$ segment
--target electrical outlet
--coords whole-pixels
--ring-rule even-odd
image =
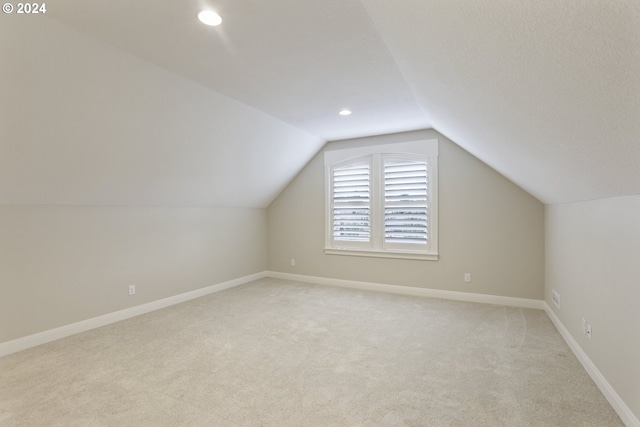
[[[129,295],[134,295],[136,293],[136,289],[135,285],[129,285]]]
[[[552,290],[552,300],[554,304],[555,304],[557,308],[560,308],[560,296],[558,292],[554,290]]]
[[[464,277],[464,281],[467,283],[470,283],[471,281],[471,274],[469,273],[465,273]]]
[[[290,261],[290,265],[293,266],[297,265],[296,264],[296,260],[295,259],[291,259]]]
[[[588,340],[591,340],[592,338],[592,330],[591,325],[587,324],[586,327],[586,335]]]

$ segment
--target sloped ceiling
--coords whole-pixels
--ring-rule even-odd
[[[640,194],[640,0],[490,0],[404,1],[366,0],[364,4],[434,127],[545,203],[556,203],[636,194]]]
[[[640,25],[639,0],[315,0],[58,0],[47,5],[47,17],[0,15],[1,58],[0,103],[0,203],[29,203],[266,206],[325,141],[433,127],[547,204],[640,193]],[[221,27],[205,27],[195,19],[198,10],[212,6],[224,17]],[[354,111],[348,118],[336,115],[344,107]]]

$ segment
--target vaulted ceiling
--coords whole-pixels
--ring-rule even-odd
[[[640,194],[640,1],[636,0],[123,0],[58,0],[47,4],[46,16],[0,15],[0,203],[111,204],[237,206],[265,207],[326,141],[433,127],[545,203],[552,203]],[[195,17],[203,8],[214,8],[224,19],[219,27],[205,27]],[[344,107],[354,111],[348,118],[336,114]]]

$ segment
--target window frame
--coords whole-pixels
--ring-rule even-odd
[[[438,246],[438,139],[418,141],[331,150],[325,151],[325,254],[406,259],[431,260],[435,261],[439,259]],[[427,165],[427,181],[428,199],[427,212],[428,236],[426,249],[415,249],[415,244],[396,244],[385,242],[384,217],[384,158],[424,161]],[[335,241],[333,233],[333,169],[357,161],[361,161],[368,158],[370,162],[370,242]]]

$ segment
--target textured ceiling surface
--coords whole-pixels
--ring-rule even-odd
[[[211,111],[235,110],[230,118],[212,117],[212,125],[199,128],[184,150],[173,153],[184,159],[167,178],[148,166],[149,177],[144,179],[132,170],[122,176],[121,189],[129,176],[140,189],[120,198],[116,187],[109,187],[98,204],[140,198],[151,204],[214,204],[263,206],[294,176],[323,141],[433,127],[545,203],[559,203],[640,193],[640,0],[316,0],[59,0],[48,5],[47,17],[73,30],[93,48],[118,56],[112,48],[132,56],[123,62],[169,71],[174,77],[170,86],[197,85],[207,92],[209,101],[201,100],[203,109],[216,98]],[[251,164],[273,183],[248,194],[246,201],[225,193],[213,201],[194,187],[220,181],[222,175],[186,166],[200,164],[203,156],[227,158],[230,165],[241,161],[228,145],[244,153],[272,147],[274,152],[256,157],[275,164],[270,168]],[[199,9],[212,6],[224,17],[220,27],[205,27],[194,18]],[[227,129],[224,138],[206,136],[220,125],[251,126],[258,112],[267,124],[250,132]],[[175,189],[174,198],[149,194],[154,176]],[[256,184],[249,175],[228,170],[224,179],[237,179],[249,189]],[[25,38],[25,30],[14,24],[12,32],[0,33],[4,40]],[[354,110],[350,117],[339,117],[336,112],[344,107]],[[61,48],[53,43],[38,47],[50,53]],[[77,202],[88,201],[91,189],[88,185]],[[26,61],[24,52],[19,55],[5,45],[19,61]],[[58,85],[68,84],[60,68]],[[116,75],[128,79],[125,65]],[[137,88],[144,72],[129,84]],[[81,48],[65,56],[86,55]],[[306,140],[297,146],[281,140]],[[163,138],[168,128],[152,136]],[[15,99],[18,92],[14,85],[10,88]],[[142,138],[152,137],[138,129]],[[22,200],[16,193],[9,200]]]
[[[51,16],[97,38],[311,133],[330,140],[386,133],[430,127],[413,93],[360,2],[351,0],[301,1],[297,0],[221,0],[208,2],[223,16],[223,24],[218,27],[206,27],[194,19],[204,2],[189,0],[64,0],[51,10]],[[341,108],[350,108],[355,113],[347,120],[336,114]]]
[[[484,1],[449,0],[445,2],[366,0],[365,4],[383,38],[392,52],[434,127],[545,203],[555,203],[636,194],[640,193],[640,1],[531,0],[527,1],[498,0]]]
[[[53,20],[39,17],[13,19],[3,14],[0,19],[0,204],[57,205],[249,207],[266,207],[324,144],[323,140],[257,110],[94,39]]]

